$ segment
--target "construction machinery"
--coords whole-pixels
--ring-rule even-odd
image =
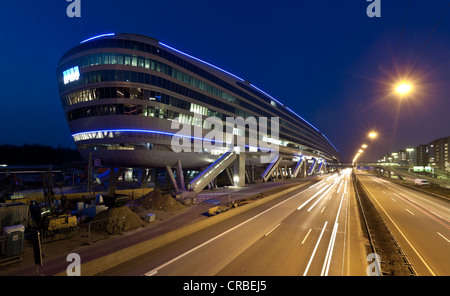
[[[36,223],[38,228],[42,230],[47,237],[55,237],[56,234],[63,234],[73,232],[77,226],[77,218],[65,209],[67,201],[63,193],[60,200],[56,200],[53,188],[53,183],[51,171],[49,169],[43,176],[43,183],[44,203],[38,203],[33,200],[30,208],[30,212],[33,219]]]

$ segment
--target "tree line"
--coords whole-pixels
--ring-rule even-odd
[[[49,146],[33,144],[27,144],[20,146],[5,144],[0,146],[0,164],[15,165],[36,165],[59,164],[74,162],[83,161],[78,150],[77,149],[62,147],[57,147],[57,148]]]

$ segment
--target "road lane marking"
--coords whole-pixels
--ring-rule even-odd
[[[325,181],[325,179],[321,181],[308,187],[309,188],[313,188],[318,185]]]
[[[151,276],[155,275],[158,271],[156,269],[155,271],[151,273],[145,274],[147,276]]]
[[[147,276],[156,274],[157,271],[171,264],[189,254],[204,246],[225,235],[229,233],[251,221],[271,210],[292,199],[296,197],[305,191],[306,190],[302,190],[302,191],[280,202],[258,214],[225,231],[218,235],[197,246],[166,262],[144,274],[145,275]]]
[[[414,207],[430,218],[442,225],[448,229],[450,229],[450,226],[448,225],[444,222],[437,219],[430,214],[433,214],[449,223],[449,221],[448,220],[441,216],[437,215],[432,211],[425,207],[405,197],[399,194],[393,193],[395,194],[401,199],[407,203]],[[428,211],[429,213],[425,212]]]
[[[391,197],[391,199],[395,202],[397,201],[395,199]]]
[[[326,207],[327,206],[324,206],[321,211],[320,213],[324,213],[323,212]]]
[[[307,234],[303,240],[301,244],[303,245],[310,233],[312,229],[309,229],[308,233]]]
[[[330,184],[332,185],[328,187],[328,191],[327,189],[324,194],[319,198],[316,201],[307,211],[310,212],[315,205],[330,191],[333,187],[333,184]]]
[[[326,221],[323,227],[319,237],[312,254],[306,268],[304,273],[303,276],[306,276],[312,261],[314,257],[314,256],[319,244],[322,237],[325,229],[328,222]]]
[[[323,186],[327,184],[325,183],[322,184],[316,187],[318,188],[315,189],[319,189]]]
[[[321,276],[327,276],[328,274],[330,264],[335,242],[337,230],[338,228],[338,223],[335,222],[332,233],[330,241],[328,247],[324,262],[321,273]]]
[[[436,233],[439,235],[443,238],[448,242],[450,243],[450,240],[448,239],[440,233],[438,232]]]
[[[436,275],[434,272],[424,259],[414,247],[412,244],[406,237],[397,225],[384,209],[378,201],[364,184],[362,184],[363,186],[366,190],[371,196],[372,198],[378,205],[391,222],[396,228],[403,237],[405,240],[416,254],[418,257],[429,271],[433,276],[437,276]]]
[[[342,179],[338,188],[337,192],[338,194],[340,190],[343,182],[345,181],[343,180]]]
[[[338,226],[338,221],[342,205],[343,200],[345,195],[343,192],[340,202],[339,206],[334,225],[331,238],[329,244],[327,251],[327,252],[321,273],[321,276],[325,275],[326,277],[328,274],[329,268],[335,243]]]
[[[350,268],[350,232],[350,218],[348,214],[348,211],[350,206],[349,197],[348,199],[349,194],[347,192],[346,199],[346,209],[345,214],[344,235],[344,243],[342,257],[342,277],[344,274],[345,261],[346,255],[345,257],[347,241],[348,239],[349,245],[347,248],[347,270],[351,269]],[[349,272],[346,273],[349,275]]]
[[[273,227],[270,231],[265,234],[265,236],[267,236],[281,224],[282,223],[278,223],[275,227]]]
[[[318,195],[324,191],[327,187],[325,187],[323,188],[315,194],[300,206],[296,209],[298,210],[302,209],[302,208]],[[332,184],[328,185],[328,186],[332,186],[330,185]]]
[[[416,215],[414,213],[409,210],[410,209],[405,208],[405,210],[409,212],[411,215]]]

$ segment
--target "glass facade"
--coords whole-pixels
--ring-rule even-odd
[[[289,109],[247,85],[237,81],[235,86],[166,50],[154,45],[131,40],[122,40],[117,37],[94,40],[81,44],[65,54],[60,61],[67,60],[57,68],[59,87],[63,106],[66,111],[66,117],[69,122],[80,119],[97,116],[130,115],[153,117],[169,120],[179,117],[186,123],[192,124],[193,113],[198,113],[204,116],[215,116],[225,120],[227,116],[258,117],[280,117],[280,138],[290,141],[290,147],[311,150],[305,147],[314,147],[332,157],[337,153],[327,139],[293,114]],[[80,71],[78,79],[65,83],[62,73],[77,66]],[[134,49],[133,54],[113,52],[114,48]],[[174,67],[157,59],[165,59],[183,70]],[[81,54],[84,50],[95,50],[100,52]]]

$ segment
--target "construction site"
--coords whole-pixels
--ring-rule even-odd
[[[29,190],[21,190],[8,178],[3,178],[0,208],[0,227],[2,231],[0,247],[0,274],[7,274],[21,269],[36,266],[36,275],[45,262],[54,257],[82,247],[90,246],[108,241],[116,237],[141,232],[160,224],[163,229],[153,235],[193,223],[245,205],[277,192],[282,188],[288,188],[296,184],[292,182],[276,182],[248,184],[244,187],[229,186],[226,172],[217,178],[214,185],[201,192],[187,196],[175,191],[167,175],[155,175],[153,182],[141,186],[134,177],[127,176],[122,172],[118,172],[113,188],[91,183],[82,193],[83,186],[76,188],[69,186],[64,187],[64,182],[59,181],[57,172],[50,169],[40,172],[42,185]]]

